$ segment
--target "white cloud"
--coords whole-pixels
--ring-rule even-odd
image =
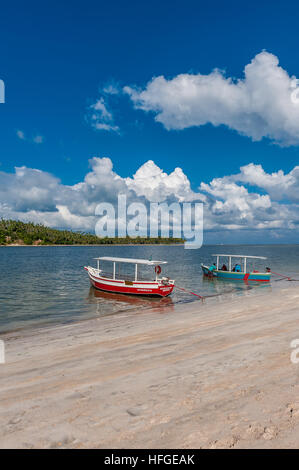
[[[19,130],[17,130],[16,135],[17,133],[17,137],[22,140],[26,139],[25,138],[25,135],[23,131]]]
[[[155,202],[163,201],[170,197],[175,197],[179,202],[197,200],[202,196],[193,192],[191,189],[189,180],[183,172],[181,168],[177,168],[171,173],[169,175],[161,169],[151,160],[150,160],[141,166],[132,178],[126,178],[125,180],[128,188],[134,191],[137,196],[144,196],[148,201]]]
[[[112,113],[108,110],[104,98],[100,97],[94,104],[92,104],[89,108],[90,113],[88,118],[90,121],[92,126],[97,130],[112,131],[117,132],[119,131],[119,127],[115,125]]]
[[[108,95],[118,95],[121,91],[121,90],[118,84],[112,82],[108,84],[102,88],[103,93],[104,93]]]
[[[293,99],[294,87],[297,83],[296,78],[289,75],[279,64],[278,57],[265,51],[256,55],[251,62],[245,67],[244,78],[238,80],[225,76],[223,72],[217,69],[207,75],[197,74],[181,74],[171,79],[167,79],[163,76],[155,77],[142,89],[125,86],[124,90],[130,97],[136,108],[155,113],[155,120],[163,124],[167,130],[175,129],[179,130],[194,126],[200,126],[210,123],[216,126],[225,125],[256,141],[266,137],[281,145],[299,145],[299,106],[298,99]]]
[[[299,235],[299,205],[295,197],[286,199],[288,195],[298,195],[299,181],[297,167],[288,174],[280,171],[270,174],[266,173],[261,166],[252,164],[242,167],[240,173],[213,179],[208,183],[202,182],[198,191],[193,191],[188,178],[180,167],[167,174],[151,160],[143,164],[132,177],[123,177],[114,172],[112,161],[108,158],[93,157],[90,161],[91,168],[82,181],[72,186],[62,184],[58,178],[44,171],[22,167],[16,168],[13,174],[0,172],[0,217],[39,222],[53,227],[68,228],[93,231],[97,220],[94,215],[97,204],[101,202],[112,202],[116,207],[118,194],[126,194],[128,202],[143,202],[147,205],[151,202],[175,202],[199,201],[204,203],[204,229],[213,234],[207,239],[218,242],[251,241],[254,233],[258,242],[282,237],[286,240]]]
[[[38,144],[39,144],[43,143],[44,139],[45,138],[41,135],[37,135],[32,138],[26,138],[25,132],[21,130],[17,130],[16,134],[17,136],[20,140],[24,140]]]
[[[299,166],[296,166],[293,170],[286,174],[281,170],[269,174],[265,172],[261,165],[256,165],[252,163],[251,164],[241,167],[241,172],[234,177],[235,181],[243,182],[249,184],[249,185],[258,187],[268,192],[272,199],[279,200],[286,199],[299,202]]]
[[[299,218],[298,206],[294,196],[299,190],[299,178],[293,178],[293,174],[296,173],[296,167],[287,175],[281,170],[276,173],[267,174],[260,165],[255,165],[252,163],[241,168],[241,173],[214,179],[208,184],[202,182],[199,189],[210,197],[208,204],[209,208],[205,222],[206,229],[211,229],[216,230],[220,227],[230,227],[233,221],[235,229],[242,229],[261,230],[265,229],[298,230]],[[248,188],[241,184],[240,182],[253,186],[261,190],[267,191],[267,194],[262,194],[255,192],[250,192]],[[286,198],[287,194],[294,197]],[[290,202],[284,202],[287,198]]]
[[[43,136],[39,135],[38,135],[34,137],[33,140],[34,143],[39,144],[43,143],[44,139]]]

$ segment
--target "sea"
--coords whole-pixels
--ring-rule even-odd
[[[234,299],[239,296],[259,294],[281,288],[291,284],[282,275],[299,280],[299,245],[208,245],[198,249],[185,249],[183,245],[163,245],[119,246],[10,246],[0,247],[0,335],[4,332],[61,324],[112,315],[118,315],[124,312],[134,312],[141,315],[157,310],[168,315],[183,303],[200,302],[199,309],[203,315],[206,302],[222,302],[226,299]],[[98,291],[91,287],[84,265],[96,266],[95,258],[100,256],[109,256],[150,259],[167,261],[162,274],[175,280],[177,286],[171,296],[161,299],[110,294]],[[273,275],[271,283],[248,283],[233,281],[207,279],[202,276],[201,263],[211,265],[215,260],[212,255],[216,253],[262,256],[268,257],[266,261],[258,260],[250,267],[263,271],[266,265],[279,275]],[[153,272],[147,266],[143,275],[152,278]],[[205,297],[204,303],[190,291]],[[128,265],[126,269],[134,268]]]

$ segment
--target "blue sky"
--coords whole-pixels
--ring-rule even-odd
[[[224,124],[217,126],[211,124],[188,126],[180,130],[156,121],[157,110],[146,111],[122,91],[125,86],[144,90],[153,78],[163,75],[167,81],[181,74],[208,75],[216,68],[223,70],[224,76],[243,79],[245,66],[264,50],[278,58],[280,66],[291,76],[299,76],[298,49],[298,6],[295,2],[279,1],[241,2],[167,1],[72,1],[19,2],[2,5],[0,19],[0,78],[4,80],[6,88],[6,103],[0,105],[0,153],[1,171],[9,174],[14,172],[14,167],[26,166],[54,174],[65,185],[72,185],[81,181],[90,169],[89,159],[93,157],[109,157],[113,163],[114,171],[122,177],[130,177],[149,159],[168,174],[179,166],[188,178],[194,191],[204,182],[239,173],[241,167],[252,163],[262,166],[267,174],[281,170],[288,174],[298,163],[299,142],[277,145],[274,138],[265,137],[258,141],[234,128],[230,129]],[[118,127],[118,131],[96,130],[90,118],[90,106],[104,99],[106,111],[112,116],[110,124]],[[104,89],[112,85],[118,90],[117,94],[105,94]],[[257,194],[265,194],[265,187],[258,187]]]

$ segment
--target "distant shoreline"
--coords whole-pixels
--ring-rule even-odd
[[[68,230],[54,229],[41,224],[27,223],[21,221],[0,219],[0,246],[83,246],[132,245],[171,245],[182,244],[185,242],[184,238],[171,236],[165,237],[160,236],[154,237],[143,236],[131,237],[130,236],[122,237],[115,236],[111,237],[105,236],[98,236],[95,234],[80,232],[75,232]]]
[[[50,244],[36,245],[14,244],[4,245],[0,245],[0,247],[34,247],[32,248],[41,247],[94,247],[105,247],[122,246],[126,247],[127,246],[184,246],[184,243],[174,243],[170,244],[164,243],[142,244],[132,243],[128,244],[124,244],[118,243],[120,244],[113,243],[115,244],[60,244]]]

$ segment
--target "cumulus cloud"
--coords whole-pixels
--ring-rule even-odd
[[[171,79],[160,76],[154,78],[142,89],[126,86],[124,90],[130,97],[136,108],[155,113],[155,120],[161,123],[169,130],[175,129],[180,130],[194,126],[202,126],[210,122],[213,126],[225,125],[257,142],[265,136],[278,144],[286,146],[299,144],[299,101],[295,95],[298,81],[280,66],[278,58],[274,55],[265,51],[256,55],[249,64],[245,66],[243,79],[236,79],[225,76],[224,72],[216,69],[207,75],[199,74],[181,74]]]
[[[11,174],[0,171],[0,217],[11,218],[42,223],[54,227],[93,231],[97,220],[95,213],[96,206],[101,202],[110,202],[116,206],[118,194],[125,194],[128,202],[143,202],[148,206],[150,202],[204,202],[204,228],[206,232],[218,234],[212,241],[234,241],[234,233],[244,241],[252,240],[252,233],[259,233],[259,240],[265,240],[265,231],[271,238],[298,236],[299,218],[298,192],[299,188],[298,167],[286,174],[281,170],[271,174],[265,172],[260,165],[249,164],[241,168],[239,173],[214,179],[209,182],[202,182],[197,191],[192,190],[189,179],[180,167],[167,174],[151,160],[143,164],[132,177],[123,177],[114,172],[112,161],[108,158],[99,158],[95,157],[90,160],[90,170],[81,182],[71,186],[65,185],[56,177],[42,170],[19,167]],[[242,234],[247,234],[244,240]]]
[[[177,168],[171,173],[169,175],[161,169],[151,160],[150,160],[141,166],[132,178],[126,178],[125,181],[129,189],[135,192],[137,196],[144,196],[149,202],[159,202],[175,197],[178,202],[197,200],[201,199],[203,197],[198,193],[194,193],[191,189],[190,183],[187,177],[183,172],[181,168]]]
[[[298,206],[294,196],[299,191],[299,179],[292,177],[297,171],[297,166],[287,175],[281,170],[276,173],[269,174],[265,172],[261,166],[251,163],[241,168],[241,173],[213,179],[210,183],[201,183],[200,190],[209,197],[208,204],[209,208],[205,222],[205,228],[216,230],[220,227],[225,228],[242,230],[246,229],[257,230],[269,229],[290,230],[298,230],[299,218]],[[261,192],[250,191],[247,186],[253,186]],[[262,190],[267,190],[267,194],[261,194]],[[287,198],[287,194],[292,197]]]
[[[286,174],[281,170],[269,174],[265,172],[261,165],[256,165],[252,163],[251,164],[241,167],[241,172],[234,177],[235,181],[246,183],[252,186],[258,187],[268,192],[272,199],[277,200],[286,199],[299,202],[299,166],[296,166],[293,170]]]
[[[59,180],[51,174],[40,170],[23,167],[17,167],[14,174],[9,174],[4,172],[0,172],[0,201],[8,207],[15,211],[24,212],[34,209],[41,211],[50,211],[55,210],[55,194],[60,186]]]

